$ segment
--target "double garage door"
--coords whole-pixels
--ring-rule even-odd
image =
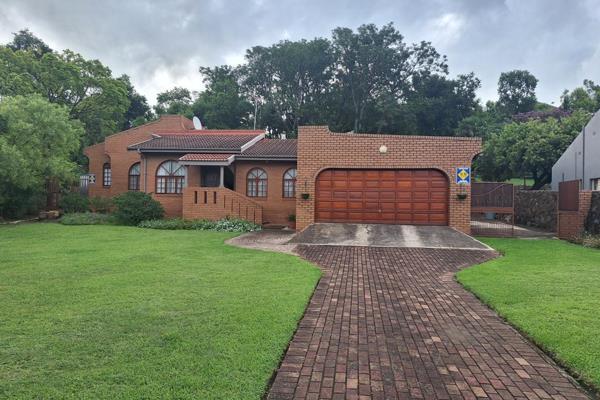
[[[315,221],[320,222],[341,222],[429,225],[448,225],[448,182],[445,175],[438,170],[426,169],[420,170],[332,169],[323,171],[317,178],[316,189]]]

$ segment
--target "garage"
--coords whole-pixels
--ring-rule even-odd
[[[328,169],[319,174],[316,181],[315,222],[345,222],[424,225],[448,225],[448,180],[443,172],[433,169]]]

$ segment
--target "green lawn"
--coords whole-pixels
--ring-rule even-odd
[[[504,257],[458,272],[459,281],[544,348],[588,384],[600,389],[600,251],[556,240],[482,239],[486,243],[502,252]]]
[[[113,226],[64,226],[56,224],[31,224],[14,227],[0,227],[0,398],[34,399],[166,399],[170,398],[185,399],[260,399],[291,337],[320,275],[319,269],[293,256],[234,248],[222,243],[233,234],[190,231],[165,231]]]
[[[534,179],[528,178],[524,181],[523,178],[512,178],[507,181],[508,183],[512,183],[514,185],[523,185],[525,181],[525,185],[529,187],[533,186],[534,182]]]

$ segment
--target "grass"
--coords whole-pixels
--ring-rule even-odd
[[[511,183],[514,185],[518,185],[516,186],[523,185],[525,181],[525,185],[528,187],[529,187],[533,186],[534,182],[534,179],[530,178],[526,178],[524,182],[524,179],[522,178],[512,178],[506,181],[509,183]]]
[[[557,240],[483,239],[486,243],[502,252],[504,257],[461,271],[457,275],[460,282],[543,348],[581,380],[590,386],[600,389],[600,251]]]
[[[57,224],[31,224],[0,228],[0,398],[23,399],[192,399],[260,399],[303,313],[321,273],[309,263],[288,255],[234,248],[222,242],[235,234],[221,232],[169,231],[112,226],[64,226]]]

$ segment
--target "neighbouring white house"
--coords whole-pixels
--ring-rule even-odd
[[[554,165],[552,169],[552,190],[558,190],[559,183],[565,181],[580,180],[582,190],[600,190],[600,110],[596,112],[588,123]]]

